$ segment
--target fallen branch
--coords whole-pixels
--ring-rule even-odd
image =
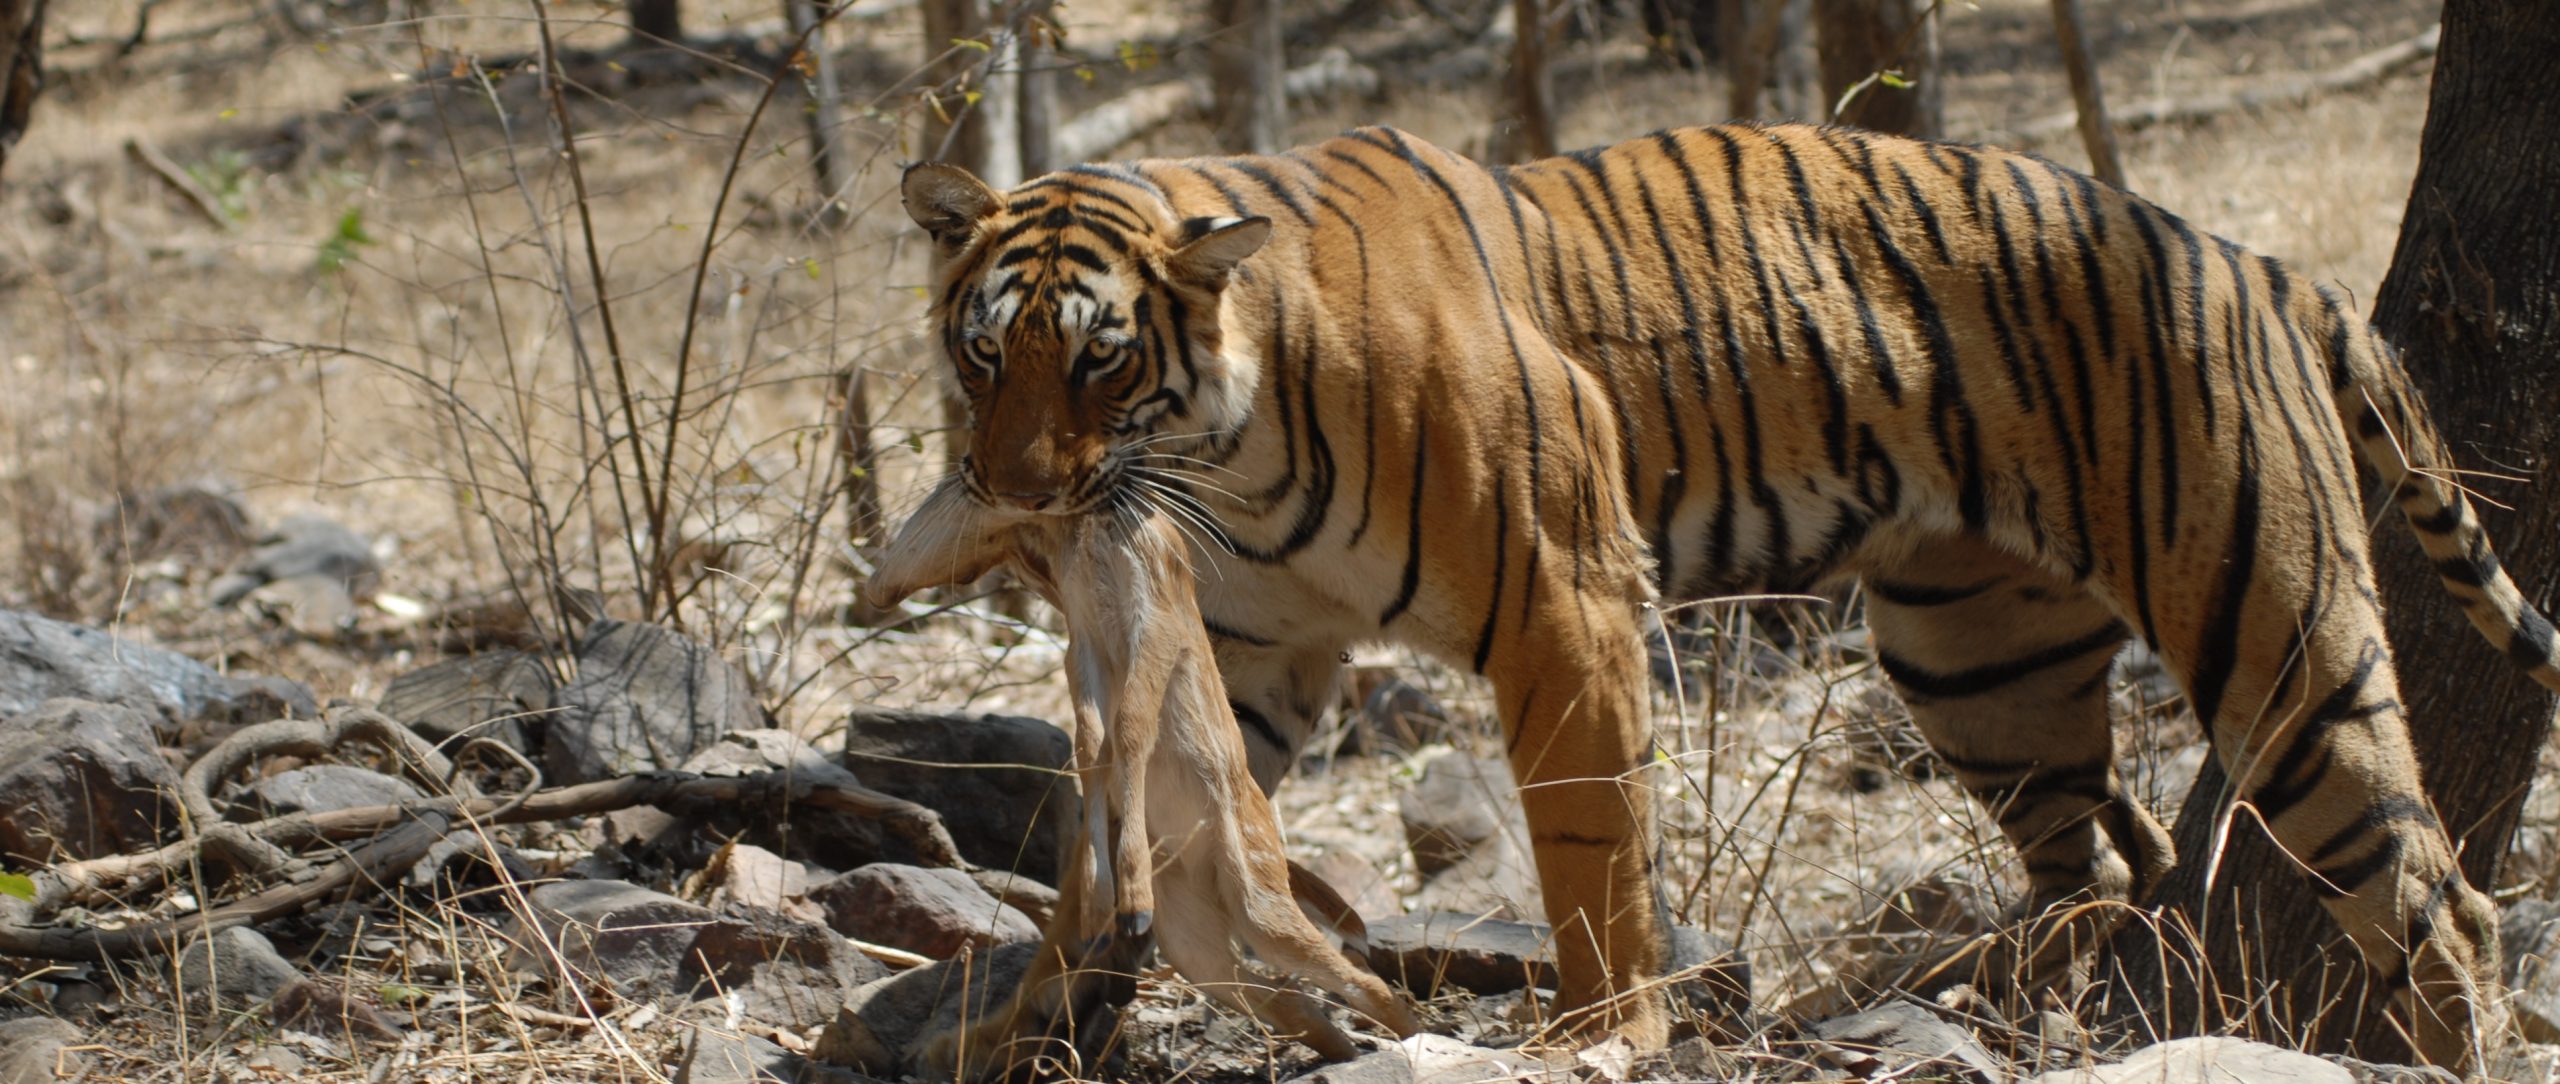
[[[69,960],[104,961],[122,957],[173,952],[198,935],[295,914],[361,882],[378,883],[417,862],[445,834],[449,821],[440,815],[432,815],[391,829],[304,881],[281,884],[224,905],[189,915],[118,928],[0,925],[0,956]]]
[[[806,805],[879,819],[916,849],[924,865],[971,870],[933,809],[857,785],[814,782],[802,773],[775,771],[735,777],[710,777],[681,773],[647,773],[537,791],[514,797],[453,796],[314,814],[298,813],[233,827],[261,845],[288,850],[322,843],[368,837],[425,818],[507,824],[547,821],[653,804],[671,810],[733,808],[745,803]],[[194,860],[204,841],[200,838],[180,841],[144,854],[114,856],[61,865],[39,877],[38,914],[48,913],[68,903],[101,898],[114,886],[139,878],[164,876]],[[0,955],[11,951],[5,938],[0,938]]]
[[[219,228],[228,229],[232,222],[221,212],[217,199],[182,168],[155,147],[137,137],[125,140],[124,149],[129,156],[157,176],[206,219]]]
[[[2180,99],[2157,97],[2137,102],[2119,112],[2111,109],[2109,119],[2116,131],[2131,131],[2164,124],[2193,122],[2225,114],[2303,102],[2318,95],[2349,90],[2380,81],[2436,54],[2441,27],[2433,27],[2413,38],[2367,53],[2328,71],[2273,78],[2240,89]],[[2013,130],[2015,135],[2032,139],[2050,138],[2076,129],[2080,115],[2075,111],[2052,114],[2026,123]]]
[[[1177,120],[1207,115],[1214,106],[1209,86],[1183,78],[1141,87],[1089,109],[1057,129],[1053,140],[1059,162],[1078,162],[1103,158],[1137,138]],[[1343,94],[1370,95],[1376,93],[1381,83],[1377,71],[1353,60],[1346,51],[1331,48],[1312,63],[1286,72],[1283,79],[1285,96],[1295,99]]]

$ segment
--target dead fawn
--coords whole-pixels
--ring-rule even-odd
[[[921,1060],[933,1073],[1022,1063],[1007,1050],[1018,1039],[1039,1044],[1064,1011],[1093,1039],[1096,1000],[1125,1005],[1151,938],[1179,974],[1212,996],[1337,1061],[1357,1054],[1353,1041],[1329,1021],[1323,1002],[1288,983],[1293,977],[1323,988],[1401,1039],[1417,1030],[1409,1008],[1375,975],[1329,943],[1310,911],[1351,940],[1362,936],[1358,918],[1325,883],[1288,863],[1270,802],[1254,781],[1196,601],[1186,541],[1164,512],[1111,508],[1067,518],[995,511],[973,500],[955,481],[937,489],[897,532],[863,591],[880,608],[927,587],[968,582],[1008,564],[1062,613],[1068,629],[1067,667],[1074,720],[1075,764],[1085,811],[1062,854],[1060,901],[1034,963],[1003,1008],[928,1044]],[[1278,979],[1257,977],[1235,946],[1240,939]]]

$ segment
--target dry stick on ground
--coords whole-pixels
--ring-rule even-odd
[[[775,771],[742,776],[705,777],[686,773],[649,773],[541,790],[512,798],[453,796],[311,814],[292,814],[238,826],[248,837],[271,847],[296,847],[377,835],[417,818],[465,818],[487,824],[527,823],[603,813],[645,804],[679,812],[787,802],[877,818],[917,850],[922,864],[970,870],[937,814],[929,808],[855,784],[818,783],[801,773]],[[39,910],[49,910],[76,899],[93,898],[114,882],[180,868],[193,860],[203,841],[183,840],[150,852],[93,859],[59,867],[39,877]],[[24,934],[28,928],[0,926],[0,954],[10,954],[11,934]]]
[[[228,229],[231,224],[221,211],[217,199],[176,163],[155,147],[138,138],[128,138],[124,144],[124,151],[138,163],[156,175],[204,218],[219,228]]]
[[[2275,78],[2240,89],[2180,99],[2160,97],[2138,102],[2112,118],[2117,131],[2133,131],[2161,124],[2201,120],[2227,113],[2301,102],[2319,94],[2347,90],[2377,82],[2435,54],[2441,28],[2433,27],[2413,38],[2364,54],[2332,70]],[[2017,127],[2013,134],[2031,138],[2055,136],[2079,125],[2077,111],[2046,116]]]
[[[1086,110],[1056,130],[1052,145],[1060,162],[1078,162],[1107,157],[1119,147],[1155,129],[1183,118],[1207,115],[1214,107],[1214,97],[1206,85],[1181,79],[1144,86]],[[1366,95],[1375,93],[1381,83],[1377,71],[1354,61],[1346,51],[1330,50],[1312,63],[1287,72],[1282,81],[1286,96],[1297,98],[1344,93]]]
[[[2116,150],[2113,131],[2108,120],[2098,74],[2088,51],[2078,0],[2051,0],[2052,16],[2061,53],[2076,104],[2077,124],[2096,177],[2121,189],[2127,183]]]

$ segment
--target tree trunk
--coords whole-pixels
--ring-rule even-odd
[[[41,43],[46,0],[0,0],[0,170],[4,170],[10,151],[29,126],[33,107],[43,83]]]
[[[1019,54],[1017,124],[1020,167],[1026,178],[1038,176],[1072,163],[1061,161],[1056,136],[1061,115],[1056,96],[1065,61],[1048,13],[1055,3],[1041,0],[1025,8]]]
[[[1211,52],[1212,82],[1218,121],[1218,141],[1223,150],[1267,155],[1287,147],[1287,109],[1283,80],[1286,64],[1280,0],[1218,0],[1217,13],[1222,27],[1214,39]]]
[[[630,0],[627,9],[633,36],[641,44],[673,43],[684,40],[678,0]]]
[[[841,94],[835,76],[833,54],[826,27],[816,25],[824,13],[825,0],[783,0],[787,22],[796,36],[803,36],[809,63],[804,70],[811,83],[813,100],[805,118],[810,139],[814,180],[819,190],[816,221],[833,228],[849,220],[842,201],[849,185],[843,148],[836,143],[842,125]]]
[[[1016,41],[1011,29],[998,24],[988,0],[926,0],[921,4],[925,34],[925,81],[935,90],[926,111],[918,159],[952,163],[966,168],[1000,191],[1023,180],[1016,117]]]
[[[1835,121],[1875,130],[1924,137],[1935,137],[1943,130],[1940,87],[1934,71],[1937,50],[1934,19],[1928,3],[1911,0],[1814,0],[1813,9],[1825,114],[1836,111]]]
[[[2416,175],[2393,263],[2376,301],[2375,324],[2398,346],[2461,466],[2530,477],[2545,474],[2560,448],[2560,98],[2526,91],[2560,78],[2560,7],[2494,0],[2448,0]],[[2163,981],[2157,942],[2138,930],[2116,939],[2123,989],[2177,1033],[2221,1027],[2222,1009],[2274,986],[2253,1023],[2283,1026],[2315,1049],[2356,1049],[2369,1060],[2405,1060],[2406,1049],[2381,1018],[2381,997],[2365,997],[2353,950],[2306,885],[2253,821],[2238,817],[2215,876],[2220,885],[2209,909],[2198,909],[2224,776],[2209,766],[2188,797],[2175,833],[2181,862],[2157,897],[2178,915],[2211,915],[2204,968],[2173,960]],[[2376,569],[2426,788],[2474,886],[2494,886],[2554,716],[2554,699],[2474,635],[2396,514],[2384,511],[2377,534]],[[2489,499],[2474,506],[2529,599],[2549,611],[2560,570],[2560,498],[2551,487],[2467,477]],[[2199,999],[2195,979],[2209,975],[2222,997]]]
[[[2114,136],[2107,117],[2100,78],[2089,52],[2078,0],[2051,0],[2052,15],[2064,65],[2074,95],[2079,130],[2091,162],[2091,172],[2100,179],[2118,187],[2124,187],[2126,182],[2116,151]]]
[[[1551,34],[1550,5],[1546,0],[1514,0],[1515,27],[1512,64],[1506,79],[1507,114],[1491,145],[1494,159],[1518,162],[1557,154],[1556,112],[1551,60],[1556,42]]]

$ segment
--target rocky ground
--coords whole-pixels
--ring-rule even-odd
[[[209,601],[205,621],[249,622],[266,636],[342,645],[399,629],[471,649],[405,668],[374,699],[318,698],[294,680],[237,673],[100,629],[0,609],[0,975],[0,1084],[49,1080],[479,1079],[892,1080],[911,1075],[914,1043],[1008,992],[1054,903],[1056,776],[1069,745],[1044,719],[857,709],[817,745],[773,717],[723,654],[678,630],[568,607],[571,649],[542,651],[503,606],[428,615],[381,599],[377,552],[353,529],[309,516],[262,528],[221,494],[191,489],[136,506],[190,524],[153,540],[148,557],[175,589]],[[2416,1082],[2423,1073],[2307,1057],[2233,1038],[2139,1046],[2054,1012],[2008,1020],[1959,987],[1924,998],[1897,986],[1891,966],[1992,928],[2000,886],[1939,871],[1876,890],[1886,904],[1807,934],[1838,949],[1814,985],[1753,967],[1803,968],[1793,955],[1682,929],[1684,1042],[1643,1056],[1612,1044],[1567,1055],[1520,1046],[1542,1018],[1552,968],[1506,768],[1450,747],[1453,713],[1422,688],[1429,675],[1368,665],[1303,795],[1285,805],[1304,861],[1368,915],[1367,963],[1422,1002],[1428,1034],[1337,1066],[1218,1011],[1168,970],[1149,973],[1097,1078],[1214,1081],[1900,1079],[2097,1081],[2203,1079]],[[1850,721],[1829,786],[1848,792],[1914,786],[1929,766],[1879,689],[1837,674],[1818,686]],[[2560,930],[2550,905],[2528,900],[2510,913],[2525,1038],[2560,1039],[2560,1003],[2535,968]],[[1321,805],[1363,793],[1364,781],[1390,797],[1397,836],[1345,832]],[[1852,633],[1771,655],[1854,657]],[[1666,649],[1657,676],[1687,695],[1700,676]],[[2138,702],[2151,682],[2136,665],[2123,674],[2124,695]]]

